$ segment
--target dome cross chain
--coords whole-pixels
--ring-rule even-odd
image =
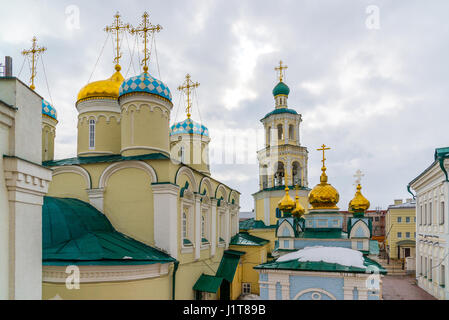
[[[285,76],[284,70],[288,69],[288,67],[289,66],[283,65],[282,59],[279,63],[279,67],[275,67],[275,71],[279,72],[279,81],[282,82],[283,82],[284,74]]]
[[[149,14],[145,11],[142,17],[142,21],[138,28],[131,28],[131,34],[141,35],[139,36],[143,37],[144,47],[144,58],[142,61],[143,66],[143,70],[146,74],[148,71],[148,65],[149,57],[148,44],[149,40],[148,37],[150,33],[161,32],[159,31],[163,29],[162,28],[159,24],[155,26],[149,20]]]
[[[119,71],[121,70],[119,63],[121,57],[120,46],[120,34],[124,31],[130,31],[131,26],[129,25],[131,24],[124,24],[120,19],[120,15],[118,11],[114,17],[115,18],[114,23],[110,26],[106,26],[104,30],[105,31],[114,35],[116,39],[116,57],[114,58],[114,62],[116,65],[116,70]]]
[[[36,76],[36,67],[38,56],[47,50],[45,47],[38,47],[36,43],[38,38],[34,37],[33,36],[32,43],[32,47],[28,50],[23,50],[21,55],[28,56],[26,57],[31,56],[31,76],[30,80],[31,84],[30,87],[33,91],[35,89],[34,80]]]
[[[178,87],[179,92],[180,91],[184,91],[186,92],[187,100],[187,106],[186,108],[187,116],[190,120],[191,116],[191,101],[190,97],[192,89],[196,88],[201,84],[197,82],[193,82],[191,79],[191,77],[188,73],[186,76],[186,79],[183,85]]]

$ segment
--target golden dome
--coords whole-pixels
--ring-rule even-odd
[[[339,194],[337,190],[331,185],[327,183],[328,179],[326,173],[326,167],[322,166],[322,173],[320,179],[320,184],[316,185],[313,189],[309,194],[309,202],[313,209],[340,209],[336,205],[339,200]]]
[[[356,193],[355,194],[354,198],[350,201],[349,206],[349,210],[355,212],[365,212],[370,206],[370,202],[362,195],[361,190],[362,188],[360,184],[358,184]]]
[[[118,99],[119,95],[119,89],[125,78],[120,74],[121,67],[118,65],[116,65],[116,71],[109,79],[98,81],[92,82],[83,87],[80,91],[78,95],[77,102],[84,100],[94,99],[99,98],[105,98]]]
[[[289,196],[289,189],[287,185],[285,189],[286,192],[284,196],[278,203],[278,207],[281,211],[285,211],[287,212],[291,211],[295,208],[296,204],[294,200]]]
[[[295,207],[292,212],[293,215],[299,217],[305,213],[305,210],[299,202],[299,198],[298,194],[295,198]]]

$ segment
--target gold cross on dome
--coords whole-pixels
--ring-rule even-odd
[[[148,20],[149,14],[146,12],[143,13],[141,24],[136,28],[132,28],[131,33],[132,34],[141,35],[139,36],[143,37],[144,43],[144,58],[142,61],[143,66],[143,70],[146,74],[148,71],[149,52],[148,49],[148,40],[149,33],[160,32],[161,29],[162,31],[162,27],[159,25],[154,26],[154,25],[150,23],[149,18]]]
[[[39,55],[47,50],[45,47],[38,47],[36,43],[38,38],[34,37],[33,36],[32,43],[32,47],[28,50],[23,50],[21,55],[28,56],[26,57],[31,56],[31,76],[30,81],[31,83],[30,87],[33,91],[35,88],[34,81],[36,74],[36,66],[38,58]]]
[[[178,89],[180,91],[184,91],[186,92],[187,100],[187,106],[186,108],[187,116],[190,120],[191,114],[190,115],[191,108],[191,101],[190,96],[192,89],[196,88],[201,84],[197,82],[193,82],[191,79],[191,77],[188,73],[186,76],[186,79],[182,86],[179,86]]]
[[[317,151],[322,151],[323,153],[323,160],[322,158],[323,167],[325,167],[325,159],[326,161],[325,155],[325,151],[327,150],[331,150],[331,148],[326,146],[324,143],[321,147],[322,148],[317,149]]]
[[[353,176],[357,179],[355,180],[356,184],[360,184],[361,182],[361,178],[365,175],[361,173],[363,172],[359,169],[360,170],[357,170],[355,175]]]
[[[115,18],[114,23],[110,26],[106,26],[104,30],[105,31],[114,35],[116,39],[116,55],[114,59],[114,63],[116,64],[116,70],[120,72],[120,67],[119,62],[121,57],[120,46],[120,35],[123,31],[127,31],[131,29],[129,24],[124,24],[120,19],[120,15],[118,11],[114,17]]]
[[[282,82],[283,82],[284,72],[284,70],[288,69],[288,66],[284,65],[283,64],[282,59],[279,64],[279,67],[276,67],[275,70],[279,72],[279,81]]]

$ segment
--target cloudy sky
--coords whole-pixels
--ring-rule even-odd
[[[29,47],[31,38],[36,34],[40,43],[48,48],[43,60],[50,90],[47,87],[42,66],[38,64],[37,92],[53,102],[59,113],[56,144],[56,158],[73,157],[76,153],[76,133],[77,113],[74,105],[78,91],[88,82],[108,78],[113,72],[113,45],[102,29],[111,23],[116,10],[120,12],[124,21],[137,26],[144,11],[148,10],[152,23],[162,25],[164,29],[156,36],[157,60],[153,50],[150,72],[171,87],[174,99],[172,121],[184,119],[181,96],[176,90],[187,72],[200,83],[193,117],[210,127],[214,152],[225,150],[232,160],[235,151],[238,163],[212,163],[212,175],[242,192],[241,211],[253,210],[252,194],[258,190],[258,169],[254,152],[262,145],[255,143],[263,125],[258,121],[275,107],[271,91],[276,83],[275,67],[281,59],[289,66],[285,81],[290,87],[289,107],[304,115],[301,131],[302,144],[309,149],[309,183],[312,187],[319,182],[320,153],[315,150],[324,143],[332,147],[327,156],[329,182],[339,190],[341,197],[339,205],[344,210],[354,193],[354,172],[359,168],[366,174],[362,182],[365,196],[371,201],[371,207],[386,207],[398,198],[407,198],[406,184],[432,162],[434,149],[449,145],[449,139],[446,134],[449,117],[449,24],[447,20],[449,1],[349,1],[345,0],[225,1],[115,1],[19,1],[2,1],[0,15],[0,56],[9,55],[14,58],[14,73],[27,83],[29,78],[29,68],[20,54],[21,50]],[[139,72],[134,38],[130,36],[122,44],[123,59],[121,63],[123,76],[131,76]],[[241,139],[233,148],[223,147],[223,134]]]

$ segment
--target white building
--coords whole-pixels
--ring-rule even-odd
[[[11,299],[42,299],[42,209],[43,197],[48,188],[48,184],[51,179],[51,170],[41,166],[42,160],[42,112],[43,98],[15,77],[0,77],[0,300]]]
[[[408,187],[413,189],[416,193],[416,266],[416,274],[418,285],[432,295],[439,299],[449,299],[449,293],[447,285],[448,273],[448,258],[449,252],[448,247],[449,227],[447,214],[449,201],[449,181],[448,177],[449,161],[449,148],[440,148],[435,150],[434,162],[417,177],[409,183]]]

